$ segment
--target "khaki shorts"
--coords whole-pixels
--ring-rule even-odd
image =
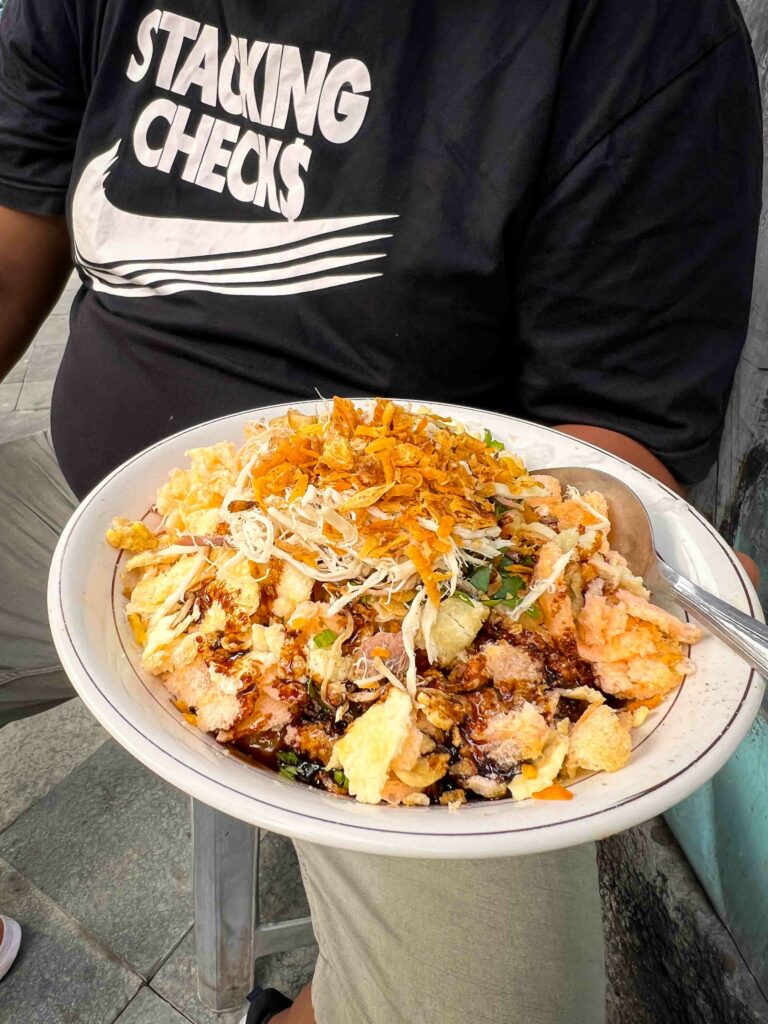
[[[370,857],[296,842],[320,951],[312,992],[317,1024],[604,1024],[604,988],[603,945],[594,846],[590,845],[550,854],[500,860],[432,861]],[[49,564],[57,538],[76,503],[59,470],[48,436],[41,433],[0,447],[0,724],[47,708],[74,695],[56,656],[47,623],[46,588]]]
[[[506,859],[466,861],[408,860],[357,854],[296,842],[320,953],[311,992],[317,1024],[603,1024],[605,984],[602,929],[594,844],[546,854]]]
[[[0,727],[14,719],[45,710],[75,695],[57,657],[48,625],[46,594],[49,568],[54,548],[60,534],[77,503],[60,472],[48,434],[43,432],[0,445]]]

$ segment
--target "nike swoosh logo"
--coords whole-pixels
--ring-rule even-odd
[[[363,265],[386,257],[384,252],[352,253],[351,248],[393,236],[389,234],[352,233],[356,228],[397,217],[397,213],[286,222],[222,221],[134,214],[116,207],[107,197],[104,184],[117,157],[120,142],[93,159],[84,170],[73,195],[72,216],[75,255],[95,291],[127,297],[168,295],[189,290],[244,295],[283,295],[325,289],[381,276],[381,271],[363,272]],[[360,272],[338,272],[359,265]]]

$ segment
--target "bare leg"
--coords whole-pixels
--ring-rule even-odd
[[[293,1006],[277,1015],[273,1019],[274,1024],[316,1024],[311,999],[311,983],[308,983],[301,991],[294,1002]]]

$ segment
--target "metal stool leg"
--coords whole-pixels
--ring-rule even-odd
[[[240,1008],[251,986],[254,970],[254,942],[257,872],[258,830],[192,799],[192,820],[194,859],[195,930],[199,997],[206,1006],[218,1012]]]

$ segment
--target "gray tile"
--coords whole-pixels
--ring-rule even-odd
[[[21,382],[0,383],[0,412],[9,412],[15,409],[22,387]]]
[[[36,345],[29,362],[25,379],[25,383],[36,381],[49,381],[55,379],[64,350],[61,345]]]
[[[3,379],[2,383],[6,384],[23,382],[27,367],[31,354],[31,349],[28,350],[15,365],[9,373]]]
[[[152,980],[151,985],[155,990],[196,1024],[239,1024],[243,1010],[222,1014],[218,1014],[205,1008],[197,997],[194,949],[194,936],[191,932]],[[263,958],[256,963],[256,982],[265,986],[273,986],[293,998],[312,976],[318,948],[312,946]]]
[[[52,379],[47,381],[30,381],[26,380],[22,386],[17,405],[18,410],[30,411],[35,410],[49,410],[54,383]]]
[[[0,854],[146,978],[179,942],[192,922],[191,875],[188,800],[155,776],[112,741],[108,741],[0,835]]]
[[[309,908],[302,882],[296,855],[291,841],[285,837],[262,831],[260,846],[259,885],[259,912],[262,922],[275,922],[309,915]]]
[[[196,1024],[240,1024],[245,1007],[245,1001],[242,1009],[226,1013],[216,1013],[205,1008],[197,997],[197,986],[194,949],[194,933],[191,931],[178,948],[155,975],[150,984],[151,988]]]
[[[38,411],[18,411],[7,413],[0,413],[0,443],[4,443],[13,439],[31,434],[48,427],[50,419],[49,409]]]
[[[67,309],[67,313],[55,314],[51,314],[41,327],[35,338],[35,342],[36,346],[48,346],[53,345],[64,346],[67,340],[69,333],[69,314]]]
[[[0,777],[0,831],[6,828],[23,812],[52,789],[73,770],[105,742],[107,734],[87,710],[78,697],[42,714],[13,722],[0,730],[0,763],[3,767]]]
[[[65,317],[69,315],[72,303],[77,289],[72,289],[68,287],[63,292],[50,314],[49,319],[53,317]]]
[[[51,315],[57,315],[68,314],[73,299],[80,287],[81,282],[77,273],[73,273],[57,303],[53,310]]]
[[[181,1014],[150,989],[146,987],[140,991],[129,1005],[117,1019],[116,1024],[188,1024],[189,1019]]]
[[[19,921],[22,928],[22,944],[17,960],[0,985],[0,1024],[111,1024],[141,985],[141,979],[17,872],[0,860],[0,905],[5,913]]]

